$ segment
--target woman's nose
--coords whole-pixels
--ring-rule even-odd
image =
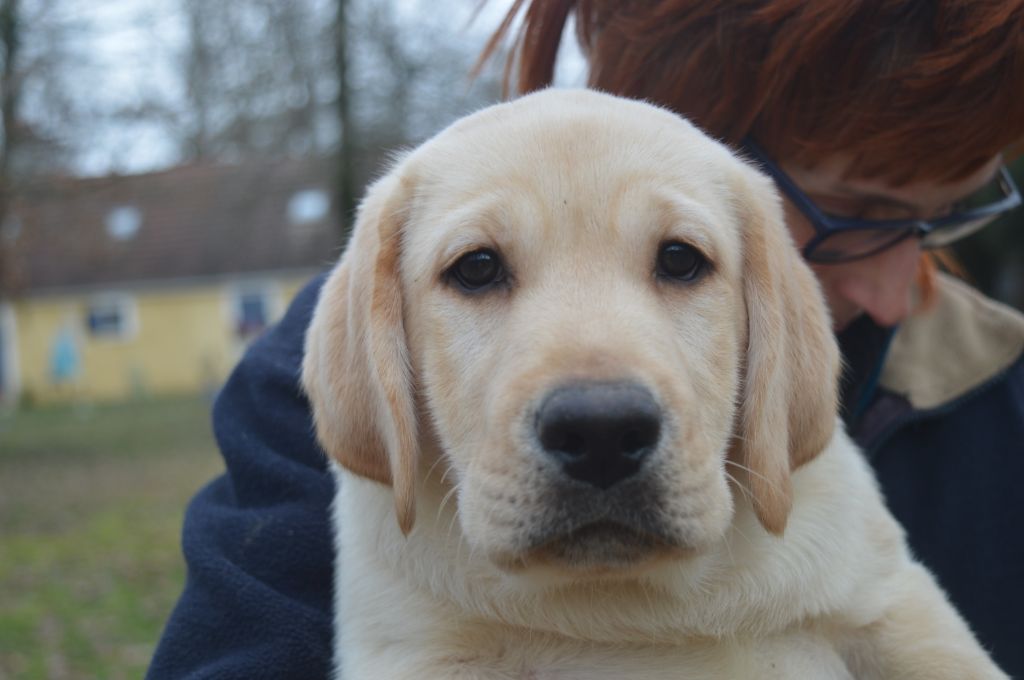
[[[872,257],[848,264],[849,268],[837,287],[839,295],[866,313],[880,326],[887,327],[897,325],[911,313],[911,289],[916,274],[921,253],[919,239],[911,237]]]

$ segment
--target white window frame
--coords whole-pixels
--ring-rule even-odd
[[[17,334],[17,322],[13,307],[10,303],[0,302],[0,332],[4,337],[0,357],[5,384],[0,401],[8,401],[16,404],[19,395],[21,386],[18,357]]]
[[[117,341],[121,342],[132,340],[137,336],[139,329],[138,311],[135,297],[127,293],[115,292],[109,292],[93,296],[87,301],[83,321],[85,336],[92,341]],[[115,332],[109,333],[105,332],[101,333],[94,332],[90,322],[93,312],[96,307],[112,307],[116,309],[120,319],[120,326]]]
[[[247,295],[257,294],[262,297],[266,306],[266,327],[273,325],[278,319],[282,310],[282,296],[281,287],[277,282],[271,281],[252,280],[232,284],[228,287],[227,302],[227,319],[232,336],[237,339],[249,340],[252,336],[239,333],[242,316],[242,298]]]

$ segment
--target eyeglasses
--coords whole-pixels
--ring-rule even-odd
[[[946,246],[977,231],[1002,214],[1022,205],[1021,195],[1005,165],[1001,166],[996,176],[987,184],[955,204],[950,214],[929,220],[913,219],[872,220],[840,217],[827,214],[812,201],[764,152],[755,142],[748,138],[743,141],[741,149],[772,177],[779,188],[808,219],[815,230],[815,235],[803,248],[803,256],[807,261],[823,264],[848,262],[872,256],[895,245],[912,236],[919,238],[923,249],[932,249]]]

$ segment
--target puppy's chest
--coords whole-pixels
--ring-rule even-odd
[[[478,629],[459,645],[460,649],[446,659],[449,667],[442,677],[478,680],[617,680],[632,677],[654,680],[696,680],[729,678],[735,680],[790,680],[794,678],[813,678],[817,680],[853,680],[846,666],[828,641],[803,631],[780,635],[762,640],[737,640],[714,642],[694,642],[677,646],[603,645],[587,644],[540,635],[505,634],[500,637],[492,637]]]

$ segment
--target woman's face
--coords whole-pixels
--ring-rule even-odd
[[[850,163],[849,156],[837,155],[826,158],[812,168],[781,162],[779,167],[825,212],[835,216],[871,219],[932,218],[947,213],[951,205],[984,185],[998,170],[1002,158],[996,157],[969,177],[949,183],[921,181],[897,187],[879,180],[845,178],[844,174]],[[821,283],[832,312],[834,330],[840,331],[862,314],[867,314],[880,326],[893,326],[905,319],[912,311],[911,288],[917,269],[921,249],[918,238],[908,238],[873,256],[847,263],[811,265]],[[801,248],[815,233],[807,217],[785,198],[786,220],[795,241]]]

